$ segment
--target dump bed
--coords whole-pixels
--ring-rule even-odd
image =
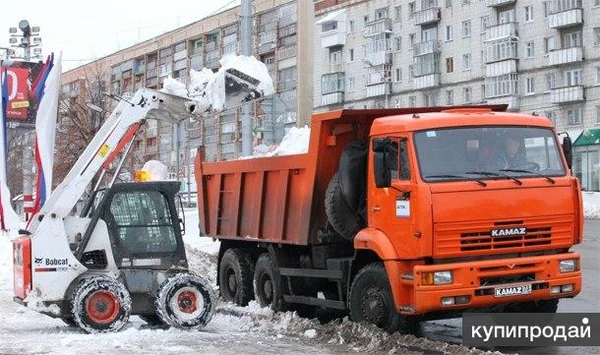
[[[254,240],[264,242],[304,245],[318,242],[318,230],[326,226],[324,202],[326,188],[332,176],[337,170],[341,153],[346,144],[354,140],[367,140],[372,123],[376,118],[395,115],[441,111],[449,107],[427,107],[419,108],[368,110],[340,110],[316,114],[312,116],[309,149],[306,154],[212,162],[204,162],[204,150],[200,147],[195,162],[195,173],[198,190],[198,204],[201,235],[225,239]],[[505,109],[505,105],[495,106],[486,106],[499,111]]]

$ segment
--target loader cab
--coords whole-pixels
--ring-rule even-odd
[[[182,236],[182,228],[175,201],[180,187],[179,182],[146,182],[142,183],[130,183],[116,184],[95,198],[90,207],[94,210],[92,219],[103,219],[107,226],[112,252],[117,267],[121,269],[128,268],[169,269],[175,265],[187,268],[187,261]]]

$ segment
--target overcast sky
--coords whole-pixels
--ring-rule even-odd
[[[240,3],[240,0],[180,0],[160,1],[102,0],[98,1],[52,0],[4,0],[0,6],[0,47],[9,47],[9,27],[18,27],[20,20],[27,19],[31,26],[39,26],[43,44],[42,48],[44,57],[53,52],[63,51],[63,72],[73,68],[168,31],[203,18],[207,16]],[[0,56],[4,57],[4,51],[0,50]]]

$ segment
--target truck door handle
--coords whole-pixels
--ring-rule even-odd
[[[372,211],[375,212],[381,211],[379,210],[381,209],[380,206],[376,205],[372,207]]]

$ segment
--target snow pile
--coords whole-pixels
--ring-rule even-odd
[[[176,79],[174,79],[170,76],[164,79],[163,87],[164,88],[159,91],[164,92],[170,94],[184,97],[188,97],[188,91],[184,83],[181,82]]]
[[[167,180],[168,176],[168,167],[164,164],[159,161],[155,160],[148,160],[143,166],[141,170],[147,173],[149,177],[149,181],[160,181]]]
[[[193,69],[190,70],[190,84],[188,88],[189,92],[189,96],[194,97],[201,96],[204,92],[209,82],[213,80],[214,74],[212,70],[205,68],[204,67],[201,71],[197,71]]]
[[[245,159],[259,157],[264,157],[279,156],[300,154],[304,154],[308,152],[310,137],[310,129],[307,125],[302,128],[292,127],[286,134],[279,145],[268,146],[264,144],[259,144],[253,148],[253,157],[241,157],[241,159]]]
[[[585,218],[592,219],[600,219],[600,192],[592,192],[584,191],[582,194],[584,213]]]

